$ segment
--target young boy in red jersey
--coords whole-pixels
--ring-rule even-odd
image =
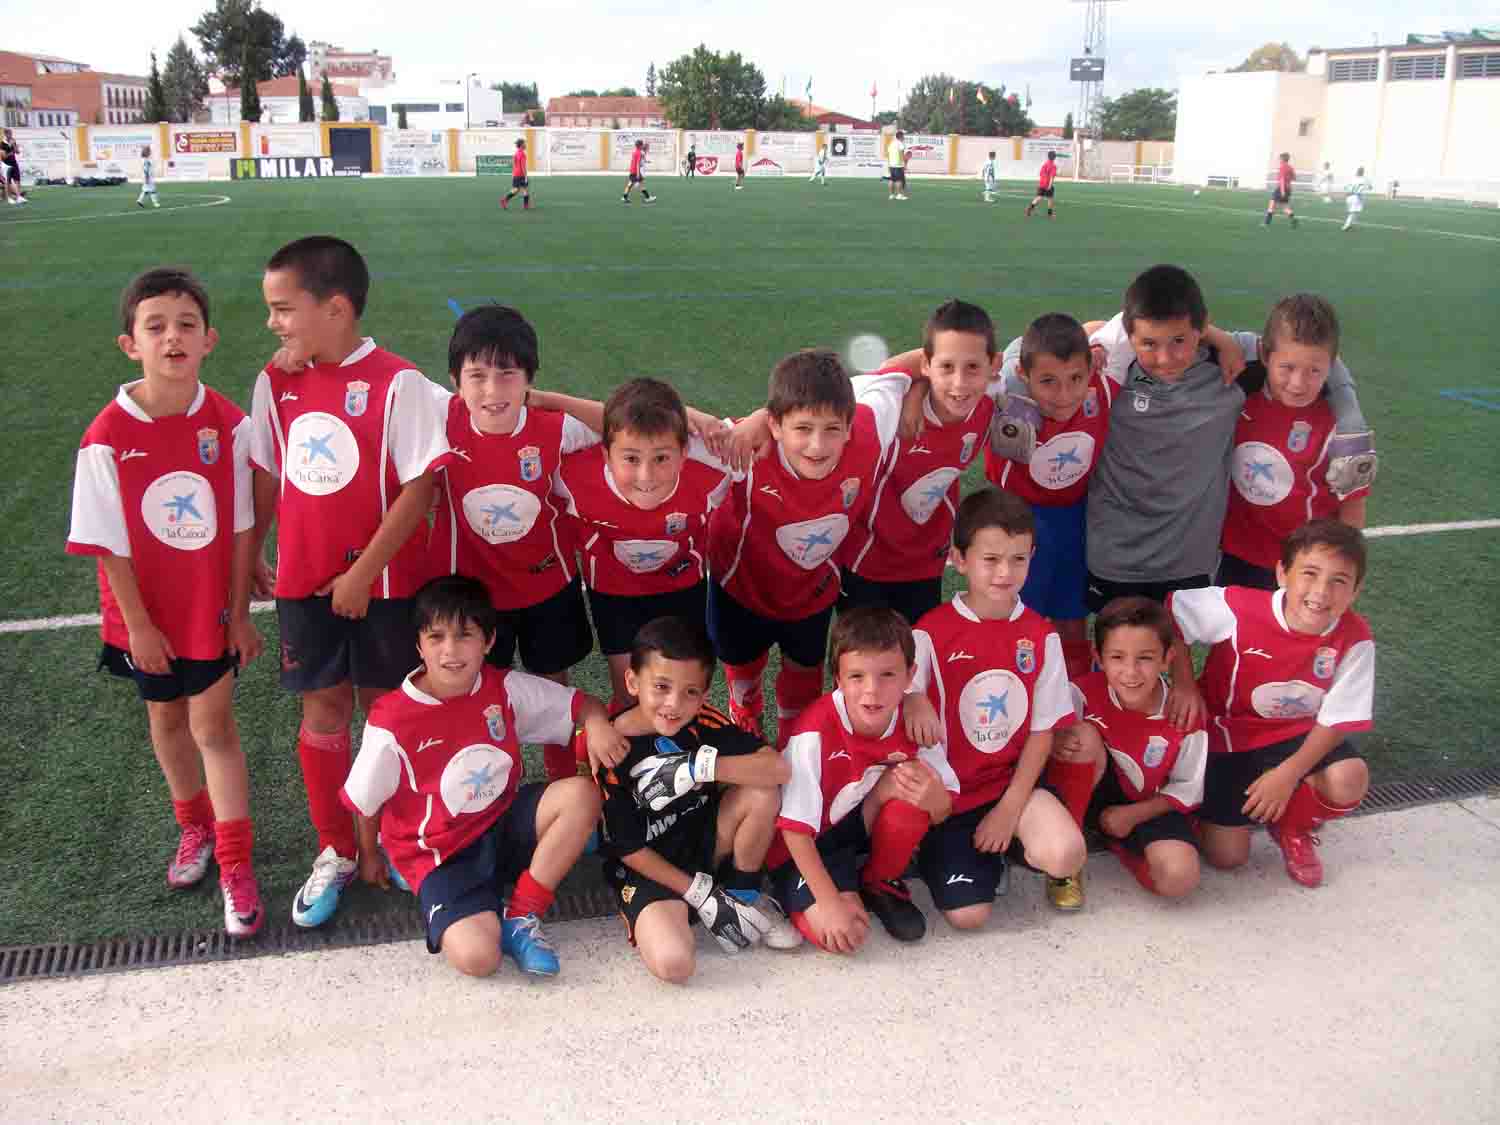
[[[895,939],[906,942],[919,940],[926,932],[925,918],[912,901],[901,876],[930,827],[946,821],[960,786],[940,744],[921,745],[908,737],[901,723],[901,707],[915,671],[912,629],[897,612],[883,607],[861,607],[840,615],[829,636],[829,659],[837,690],[817,700],[799,719],[783,753],[792,773],[783,790],[778,836],[768,857],[774,893],[799,931],[822,950],[852,954],[864,944],[873,912]]]
[[[1054,185],[1058,170],[1055,151],[1049,151],[1046,160],[1039,170],[1037,194],[1025,209],[1025,216],[1029,218],[1039,203],[1046,200],[1048,219],[1055,218]]]
[[[733,190],[742,190],[744,185],[745,171],[745,164],[744,143],[740,142],[736,144],[735,163],[736,180]]]
[[[1335,431],[1335,416],[1322,392],[1339,348],[1339,323],[1331,303],[1313,294],[1300,294],[1280,300],[1272,309],[1260,340],[1261,360],[1249,367],[1246,378],[1261,385],[1250,385],[1236,430],[1230,465],[1231,490],[1222,539],[1223,552],[1216,580],[1220,586],[1248,586],[1271,591],[1277,588],[1275,569],[1285,537],[1310,519],[1335,518],[1354,527],[1364,527],[1369,475],[1345,491],[1335,491],[1326,478]]]
[[[1281,204],[1293,230],[1298,224],[1293,209],[1291,199],[1296,172],[1290,162],[1290,153],[1282,152],[1279,157],[1279,162],[1276,174],[1276,183],[1266,210],[1264,221],[1266,228],[1271,225],[1277,204]]]
[[[641,378],[620,385],[603,405],[555,393],[534,394],[534,401],[569,412],[601,429],[603,441],[564,457],[554,490],[576,526],[599,648],[608,660],[612,687],[611,712],[631,706],[631,694],[626,682],[637,632],[660,616],[703,622],[706,613],[705,544],[709,514],[726,495],[730,484],[728,469],[690,436],[690,418],[700,426],[714,421],[687,409],[673,387],[658,380]]]
[[[1066,753],[1102,761],[1098,751],[1106,749],[1110,768],[1102,771],[1084,822],[1103,831],[1110,848],[1143,887],[1165,897],[1184,897],[1198,885],[1200,870],[1196,839],[1187,815],[1201,804],[1208,749],[1207,733],[1200,728],[1186,733],[1174,727],[1165,715],[1168,686],[1165,676],[1175,641],[1171,617],[1160,603],[1140,596],[1110,601],[1094,619],[1094,637],[1101,669],[1074,682],[1074,690],[1081,699],[1084,719],[1058,734],[1057,747]]]
[[[515,151],[513,159],[513,168],[512,187],[502,199],[500,203],[501,209],[507,209],[510,201],[517,193],[522,194],[523,210],[531,209],[527,160],[527,152],[524,139],[518,138],[515,143]]]
[[[457,393],[437,392],[452,455],[442,474],[435,522],[429,538],[430,574],[467,573],[483,581],[498,612],[498,634],[486,657],[496,667],[510,667],[518,651],[526,671],[566,685],[569,669],[589,654],[593,643],[579,577],[574,568],[574,529],[552,494],[565,455],[597,444],[595,432],[568,415],[528,408],[528,394],[539,365],[538,339],[532,326],[513,308],[489,304],[469,310],[458,320],[449,343],[448,370]],[[572,746],[560,744],[543,747],[546,776],[554,780],[578,772]]]
[[[900,372],[863,378],[857,404],[855,388],[838,357],[831,351],[803,350],[782,359],[770,374],[767,407],[736,424],[737,435],[750,435],[754,445],[766,429],[776,445],[740,473],[709,521],[708,624],[728,680],[731,716],[748,731],[759,733],[763,703],[761,680],[771,646],[779,646],[782,664],[775,685],[781,746],[795,717],[822,694],[822,665],[833,606],[841,588],[837,554],[851,530],[866,518],[877,474],[894,438],[910,379]]]
[[[359,817],[361,877],[384,884],[387,875],[376,844],[376,828],[393,867],[419,899],[427,931],[427,947],[463,974],[486,977],[497,970],[503,952],[525,973],[553,977],[559,970],[557,955],[539,925],[559,883],[581,855],[598,821],[599,793],[588,777],[522,785],[521,743],[564,743],[581,724],[593,753],[617,762],[625,748],[598,700],[550,680],[492,666],[484,658],[496,635],[497,620],[482,582],[457,574],[427,582],[412,600],[421,663],[396,690],[381,697],[369,713],[359,753],[339,794],[344,806]],[[514,889],[502,909],[501,888],[513,880]]]
[[[935,309],[924,328],[923,347],[890,359],[876,376],[902,372],[912,377],[906,405],[917,402],[923,425],[912,438],[893,441],[875,489],[868,517],[853,526],[843,555],[849,560],[842,573],[841,611],[863,605],[884,605],[899,611],[911,624],[942,603],[942,577],[950,549],[954,512],[959,500],[959,477],[985,442],[996,408],[987,394],[996,372],[994,327],[987,313],[977,305],[954,299]]]
[[[627,181],[622,194],[622,202],[628,205],[631,201],[631,194],[637,184],[640,185],[644,205],[654,203],[655,199],[646,187],[644,181],[644,163],[648,148],[644,141],[637,139],[632,152]]]
[[[602,770],[605,878],[615,894],[629,937],[650,972],[661,981],[682,982],[692,977],[696,962],[691,920],[699,920],[728,954],[765,940],[773,948],[794,948],[802,937],[761,889],[761,868],[774,834],[782,785],[791,773],[783,757],[705,703],[715,664],[714,649],[701,622],[669,617],[650,621],[638,632],[627,672],[628,689],[640,702],[614,719],[615,729],[629,740],[630,751],[617,766]]]
[[[409,363],[359,334],[370,279],[364,260],[347,241],[315,235],[285,245],[269,260],[263,281],[269,326],[283,346],[256,380],[252,406],[257,552],[274,518],[278,525],[277,606],[281,637],[281,684],[303,700],[298,753],[320,852],[292,906],[293,923],[309,928],[327,921],[356,869],[357,843],[354,826],[339,799],[351,752],[350,724],[356,699],[367,715],[376,695],[399,686],[412,661],[411,599],[427,573],[425,519],[435,494],[435,471],[449,458],[447,441],[433,386]]]
[[[1372,727],[1375,651],[1369,625],[1352,610],[1367,568],[1363,532],[1337,520],[1323,519],[1306,523],[1285,539],[1277,569],[1278,591],[1215,587],[1175,592],[1167,603],[1183,640],[1213,645],[1195,689],[1186,648],[1177,645],[1173,658],[1173,693],[1182,695],[1189,724],[1207,708],[1210,748],[1201,816],[1203,855],[1214,867],[1243,866],[1249,855],[1251,824],[1262,823],[1282,850],[1291,879],[1309,888],[1321,883],[1323,868],[1315,846],[1317,826],[1355,810],[1368,789],[1368,768],[1346,735]]]
[[[960,786],[952,817],[924,840],[917,862],[936,904],[954,928],[971,929],[985,925],[1005,871],[1005,852],[1019,839],[1027,864],[1047,875],[1049,900],[1059,909],[1079,909],[1083,904],[1081,873],[1087,854],[1079,826],[1096,774],[1094,762],[1056,760],[1048,767],[1055,727],[1071,725],[1075,717],[1059,640],[1051,624],[1019,600],[1033,549],[1034,523],[1025,501],[990,487],[968,495],[957,509],[951,561],[967,582],[967,590],[919,621],[916,633],[916,675],[906,717],[908,733],[925,742],[939,731]],[[1065,801],[1037,785],[1045,767]]]
[[[245,938],[259,931],[264,917],[252,863],[253,838],[247,769],[232,709],[234,674],[258,655],[262,642],[248,615],[254,548],[249,421],[237,406],[199,381],[201,363],[217,343],[204,287],[186,270],[159,267],[134,278],[122,295],[120,349],[142,367],[143,379],[125,385],[86,430],[77,458],[68,553],[97,557],[103,644],[99,667],[134,681],[147,710],[153,748],[169,789],[181,838],[166,875],[169,887],[187,887],[201,880],[216,852],[228,934]]]

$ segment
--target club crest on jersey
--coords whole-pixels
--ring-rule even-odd
[[[220,443],[217,428],[204,428],[197,431],[197,447],[200,460],[204,465],[213,465],[218,461],[220,454]]]
[[[539,480],[542,474],[542,463],[539,446],[527,446],[518,450],[519,468],[521,477],[524,481],[531,482]]]
[[[1097,390],[1090,388],[1082,405],[1083,413],[1085,417],[1092,418],[1097,416],[1099,412],[1099,407],[1097,395]]]
[[[499,742],[504,740],[506,730],[503,707],[499,704],[492,704],[484,709],[483,714],[488,732],[493,741]]]
[[[846,511],[853,506],[860,492],[861,482],[857,477],[850,477],[842,481],[840,487],[843,506]]]
[[[366,382],[359,380],[354,380],[347,383],[344,404],[345,413],[352,417],[362,416],[367,410],[370,385]]]
[[[667,515],[665,521],[665,533],[669,536],[675,536],[683,533],[687,527],[687,514],[679,512],[674,512]]]
[[[1313,668],[1314,675],[1320,679],[1330,679],[1334,672],[1337,659],[1337,650],[1331,647],[1321,647],[1316,652],[1314,657]]]
[[[970,432],[963,436],[960,452],[960,463],[966,465],[972,457],[974,453],[978,438],[978,433]]]
[[[1287,440],[1289,451],[1296,453],[1302,453],[1307,447],[1312,428],[1310,424],[1304,421],[1299,420],[1293,423]]]
[[[1020,638],[1016,644],[1016,664],[1019,671],[1023,674],[1028,675],[1033,673],[1036,668],[1034,642],[1028,638]]]
[[[1164,760],[1168,745],[1167,740],[1164,736],[1153,735],[1148,738],[1143,756],[1144,765],[1148,768],[1154,768],[1160,765]]]
[[[1133,405],[1136,412],[1144,413],[1149,409],[1150,399],[1148,395],[1140,393],[1136,393],[1133,397]]]

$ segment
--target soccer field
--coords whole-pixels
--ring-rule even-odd
[[[694,406],[740,414],[761,403],[771,363],[795,347],[843,344],[854,332],[879,332],[896,352],[917,345],[927,312],[951,295],[984,304],[1007,340],[1039,313],[1061,310],[1085,319],[1111,316],[1133,274],[1158,261],[1182,264],[1197,274],[1220,326],[1258,329],[1276,297],[1308,289],[1332,298],[1344,324],[1343,350],[1376,431],[1382,466],[1368,510],[1371,527],[1500,517],[1495,478],[1500,465],[1500,381],[1488,345],[1500,276],[1500,211],[1371,199],[1356,231],[1341,234],[1342,206],[1301,197],[1302,228],[1261,227],[1259,194],[1059,184],[1057,221],[1021,217],[1027,184],[983,205],[976,183],[914,180],[908,202],[889,202],[879,181],[754,180],[738,193],[722,178],[656,180],[659,204],[622,206],[614,178],[534,179],[536,210],[499,212],[500,180],[380,180],[161,185],[162,210],[137,211],[134,189],[34,189],[32,205],[0,212],[5,348],[0,387],[6,438],[0,446],[6,540],[0,576],[0,623],[95,611],[94,565],[64,556],[76,445],[86,425],[135,369],[116,348],[118,292],[133,274],[152,264],[186,263],[207,283],[221,344],[204,366],[204,379],[247,407],[254,376],[273,348],[259,286],[263,262],[282,242],[312,233],[338,234],[363,250],[374,274],[365,331],[442,381],[454,311],[489,299],[517,305],[539,328],[542,385],[602,398],[620,380],[643,373],[671,380]],[[0,944],[217,924],[216,892],[168,893],[161,875],[177,836],[140,707],[129,685],[95,673],[96,628],[30,628],[0,635],[0,674],[7,693],[0,749],[6,795],[0,807]],[[1377,729],[1361,741],[1377,781],[1444,773],[1494,761],[1500,702],[1492,671],[1500,528],[1372,539],[1370,572],[1360,604],[1379,638]],[[251,771],[258,874],[272,924],[281,922],[315,852],[293,746],[298,708],[276,685],[274,660],[263,656],[238,685],[238,716]],[[601,691],[603,663],[593,657],[580,682]],[[274,616],[256,618],[274,653]]]

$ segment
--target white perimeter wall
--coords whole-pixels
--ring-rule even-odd
[[[1206,75],[1184,80],[1179,93],[1174,155],[1175,177],[1181,182],[1205,182],[1211,176],[1238,176],[1242,185],[1259,184],[1274,162],[1273,136],[1279,75],[1274,72]]]
[[[1447,156],[1443,168],[1443,175],[1468,179],[1500,180],[1500,79],[1471,79],[1455,81],[1449,130]]]

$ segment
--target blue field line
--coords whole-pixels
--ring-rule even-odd
[[[1478,388],[1476,389],[1446,389],[1438,391],[1441,397],[1466,403],[1475,406],[1494,411],[1500,411],[1500,388]]]
[[[446,303],[449,309],[457,319],[461,318],[464,311],[463,307],[456,298],[449,297]]]

